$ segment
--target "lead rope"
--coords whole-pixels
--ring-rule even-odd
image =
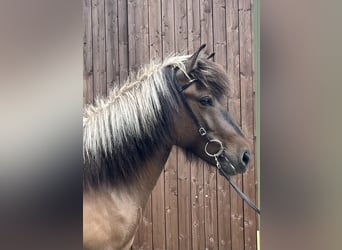
[[[182,92],[186,89],[193,83],[197,81],[197,79],[189,79],[188,83],[187,83],[180,88],[176,79],[176,86],[180,95],[182,101],[188,112],[192,118],[194,122],[198,128],[198,131],[200,135],[206,138],[207,142],[205,146],[205,153],[209,156],[214,158],[216,162],[216,166],[219,171],[220,175],[222,175],[230,184],[233,188],[248,205],[256,212],[260,215],[260,209],[256,207],[256,205],[237,187],[235,183],[231,181],[230,176],[229,176],[222,170],[221,165],[217,157],[221,155],[223,152],[223,147],[222,142],[216,139],[210,139],[206,131],[203,126],[202,126],[193,112],[186,99]],[[221,146],[220,147],[219,151],[214,154],[209,153],[207,149],[209,143],[217,143]],[[235,169],[228,159],[226,159],[234,169],[235,171]]]
[[[225,177],[225,178],[230,184],[233,188],[247,204],[256,212],[260,215],[260,209],[256,207],[256,205],[240,190],[235,183],[231,181],[230,176],[229,176],[224,172],[220,166],[220,164],[217,159],[216,157],[215,159],[217,163],[217,167],[219,171],[220,174]]]
[[[219,157],[223,152],[223,147],[222,142],[216,139],[212,139],[207,142],[205,146],[205,152],[209,157],[213,157],[214,158],[216,162],[216,166],[219,171],[220,175],[224,176],[233,188],[248,205],[255,211],[259,214],[260,214],[260,209],[258,209],[254,203],[239,189],[235,183],[231,181],[230,176],[229,176],[222,170],[221,165],[217,157]],[[219,144],[220,149],[215,153],[213,154],[208,151],[207,148],[210,143],[215,143]],[[233,168],[235,169],[229,160],[229,159],[226,158],[226,159]]]

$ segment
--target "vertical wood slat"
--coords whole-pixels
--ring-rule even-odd
[[[228,54],[227,56],[228,60],[227,64],[228,68],[228,75],[230,76],[231,84],[231,93],[229,97],[229,111],[238,123],[241,126],[241,101],[240,78],[240,60],[239,37],[240,30],[239,29],[239,18],[238,13],[239,5],[239,1],[234,0],[232,1],[227,1],[227,5],[228,15],[227,14],[228,29],[227,34],[228,38],[228,42],[232,42],[228,46]],[[231,213],[231,231],[232,249],[238,249],[236,250],[244,249],[244,245],[243,241],[244,237],[243,230],[243,201],[232,188],[230,193]],[[231,178],[241,190],[242,188],[242,176],[235,176]]]
[[[105,31],[106,27],[105,22],[105,5],[103,0],[92,0],[92,11],[93,49],[93,65],[94,83],[93,81],[94,89],[94,98],[101,96],[107,96],[106,70],[106,50]]]
[[[218,224],[218,249],[231,249],[231,242],[230,235],[231,237],[230,214],[230,187],[228,182],[220,175],[218,175],[217,180],[217,202]],[[215,61],[220,64],[226,69],[227,61],[227,49],[226,14],[226,0],[213,0],[213,16],[216,18],[213,18],[213,33],[215,57]],[[224,103],[228,104],[228,99],[224,97]]]
[[[203,163],[196,164],[192,163],[190,167],[190,175],[191,181],[190,185],[191,209],[191,241],[192,249],[205,249],[205,218],[204,213],[205,209],[204,204],[204,169],[203,171],[204,165]],[[188,0],[187,3],[188,42],[188,50],[190,53],[193,52],[200,47],[201,43],[200,9],[199,0]]]
[[[188,35],[188,39],[187,37],[188,43],[188,49],[189,53],[193,52],[200,47],[201,43],[200,38],[201,40],[201,36],[200,15],[200,9],[199,0],[187,0],[187,11]]]
[[[174,147],[171,152],[168,160],[165,166],[165,195],[164,193],[165,201],[165,223],[166,245],[166,249],[178,249],[178,213],[177,198],[178,194],[177,179],[177,151],[175,147]],[[163,59],[175,51],[174,16],[174,6],[173,1],[167,0],[162,0],[162,49]]]
[[[165,211],[164,196],[165,186],[164,173],[163,171],[152,193],[152,239],[153,249],[159,250],[166,249],[165,222]],[[149,0],[149,33],[150,55],[150,61],[156,61],[161,59],[162,51],[161,24],[162,24],[161,17],[161,1]]]
[[[178,194],[177,179],[177,151],[175,147],[174,147],[171,152],[168,160],[165,166],[165,195],[164,193],[165,200],[165,223],[166,245],[166,249],[178,249],[178,215],[177,198]]]
[[[119,62],[119,74],[120,84],[122,84],[127,80],[128,76],[128,22],[128,13],[127,6],[128,8],[127,0],[117,0],[118,12],[118,46],[118,51],[119,49],[117,61]]]
[[[106,79],[107,83],[107,95],[115,85],[113,84],[119,84],[120,78],[119,65],[119,61],[117,60],[119,56],[118,43],[119,38],[118,29],[118,15],[117,2],[110,0],[105,0],[105,25],[106,29],[105,33],[106,41],[106,69],[107,75]]]
[[[207,52],[216,51],[215,60],[227,68],[231,90],[229,94],[228,108],[234,117],[242,127],[253,148],[254,142],[254,97],[252,59],[251,1],[247,0],[189,0],[185,1],[175,0],[83,0],[84,32],[84,103],[91,103],[96,95],[105,96],[113,84],[123,84],[129,74],[133,74],[143,65],[151,60],[163,58],[177,51],[194,51],[203,43],[207,43]],[[186,164],[182,154],[174,148],[165,167],[165,175],[161,176],[146,208],[146,212],[133,246],[134,249],[214,249],[255,249],[256,235],[256,215],[243,202],[215,170],[197,163]],[[251,163],[250,168],[243,177],[233,177],[235,181],[252,200],[256,199],[255,165]]]
[[[174,13],[175,36],[175,51],[181,53],[181,52],[186,53],[187,53],[187,41],[188,37],[187,26],[187,8],[186,1],[182,0],[174,0],[174,6],[176,6]]]
[[[149,63],[149,50],[148,25],[148,1],[146,0],[134,1],[136,0],[128,0],[128,25],[129,47],[129,74],[131,78],[134,78],[140,67],[148,63]]]
[[[149,63],[149,33],[148,24],[149,17],[148,0],[142,0],[138,1],[128,0],[128,23],[129,45],[129,75],[131,79],[134,78],[137,72],[140,68],[142,66]],[[142,221],[136,234],[136,237],[133,243],[132,249],[152,249],[152,220],[151,197],[150,197],[147,202],[143,216]]]
[[[205,244],[206,248],[211,249],[218,249],[218,230],[217,197],[216,186],[217,188],[217,173],[216,168],[213,168],[205,164],[204,171],[204,188],[205,228]],[[200,0],[200,14],[201,36],[201,42],[207,44],[206,51],[213,51],[213,12],[213,4],[212,0]]]
[[[177,162],[178,170],[178,177],[177,181],[178,193],[178,249],[192,249],[191,244],[192,243],[191,236],[191,202],[188,197],[190,193],[190,163],[186,161],[186,158],[184,154],[181,150],[178,150],[178,164]],[[174,0],[174,6],[176,6],[174,13],[175,37],[175,51],[179,53],[187,52],[188,23],[187,25],[187,6],[186,1],[180,0]]]
[[[252,49],[252,40],[251,15],[250,6],[244,4],[247,9],[239,10],[240,48],[240,55],[241,59],[240,68],[241,90],[241,105],[242,127],[250,143],[250,148],[253,150],[252,155],[254,155],[254,118],[255,116],[254,111],[254,97],[253,74]],[[256,250],[256,215],[252,209],[247,206],[244,206],[244,218],[245,238],[244,236],[245,249]],[[248,171],[243,176],[243,189],[246,194],[255,203],[256,199],[255,192],[255,159],[252,159]]]
[[[93,64],[92,36],[93,38],[92,31],[92,9],[91,0],[83,0],[83,57],[83,87],[83,103],[84,105],[92,103],[94,98],[93,87]]]

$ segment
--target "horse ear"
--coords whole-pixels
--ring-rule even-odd
[[[186,65],[186,72],[188,73],[193,70],[193,69],[197,67],[197,60],[200,53],[206,46],[206,44],[202,44],[198,50],[189,58],[185,65]]]
[[[211,53],[207,58],[208,59],[210,59],[214,57],[215,56],[215,52]]]

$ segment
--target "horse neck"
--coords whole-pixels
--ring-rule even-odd
[[[164,168],[164,166],[171,151],[172,144],[164,149],[160,150],[150,159],[142,164],[137,175],[131,178],[128,183],[122,184],[114,188],[113,192],[119,196],[129,197],[130,200],[136,204],[138,204],[142,207],[144,207]]]

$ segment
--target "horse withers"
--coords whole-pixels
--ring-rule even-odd
[[[192,55],[171,56],[159,64],[153,63],[140,70],[135,81],[128,81],[119,88],[114,88],[107,98],[97,100],[94,105],[86,107],[83,118],[83,142],[85,163],[83,178],[83,243],[85,249],[129,249],[133,242],[134,236],[141,221],[145,205],[164,167],[173,145],[179,146],[186,151],[188,155],[194,155],[217,167],[227,176],[245,172],[250,158],[250,153],[247,141],[237,124],[220,101],[228,91],[228,78],[222,67],[212,61],[203,52],[204,44]]]

